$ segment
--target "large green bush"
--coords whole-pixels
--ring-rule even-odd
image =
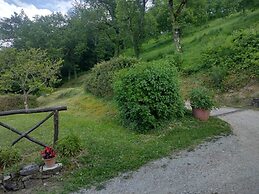
[[[117,102],[122,119],[125,125],[140,131],[145,131],[158,128],[162,126],[162,124],[174,117],[178,117],[183,115],[184,109],[182,98],[181,99],[179,88],[177,72],[176,68],[171,66],[167,61],[163,60],[150,63],[141,63],[133,68],[121,71],[116,78],[114,86],[115,92],[115,98]]]
[[[0,96],[0,111],[4,111],[18,109],[24,109],[24,102],[23,97],[22,95],[18,95],[10,94],[8,95],[4,95]],[[36,107],[37,105],[37,97],[35,96],[29,96],[29,107],[32,108]]]
[[[116,72],[122,69],[130,67],[139,62],[134,58],[130,58],[120,57],[119,58],[115,58],[110,60],[111,61],[106,61],[98,64],[94,67],[88,75],[85,86],[86,90],[86,91],[90,92],[95,95],[101,97],[108,97],[108,98],[113,96],[113,87],[112,89],[113,78]]]

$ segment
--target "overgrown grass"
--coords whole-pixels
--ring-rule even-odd
[[[182,119],[172,121],[168,127],[159,131],[153,131],[143,134],[122,127],[117,117],[117,110],[115,105],[111,102],[104,101],[82,92],[83,88],[61,89],[52,95],[40,99],[45,106],[56,105],[68,105],[68,111],[60,113],[60,139],[70,133],[77,134],[82,140],[83,152],[74,160],[60,159],[66,165],[64,171],[61,176],[53,180],[51,186],[46,187],[42,186],[37,187],[34,192],[45,192],[64,193],[93,185],[97,185],[106,180],[118,175],[119,173],[137,169],[138,168],[149,161],[162,157],[179,150],[194,146],[211,137],[224,134],[229,134],[231,130],[228,124],[216,118],[212,118],[207,122],[201,122],[194,119],[189,113]],[[46,114],[39,114],[37,115],[23,115],[17,116],[1,117],[1,121],[9,124],[19,129],[24,130],[31,126]],[[39,151],[41,148],[34,144],[30,143],[26,140],[22,140],[16,146],[24,155],[23,159],[20,163],[40,162],[40,156]],[[48,143],[52,143],[53,125],[51,120],[30,135],[44,142]],[[1,146],[10,144],[17,136],[3,128],[0,128],[0,138]],[[66,93],[72,90],[73,96],[60,97],[61,93]]]

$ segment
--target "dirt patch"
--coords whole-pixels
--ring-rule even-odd
[[[221,94],[216,96],[217,103],[218,101],[220,105],[222,105],[236,107],[250,106],[253,98],[258,98],[259,96],[259,81],[251,81],[248,85],[241,89],[237,91],[235,91],[231,90],[226,93]]]

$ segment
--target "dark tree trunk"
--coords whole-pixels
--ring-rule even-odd
[[[73,69],[74,71],[74,77],[76,80],[78,76],[77,75],[77,69],[75,65]]]
[[[71,80],[71,70],[69,68],[68,73],[68,80]]]
[[[116,26],[115,30],[116,36],[115,43],[115,47],[114,56],[117,57],[120,55],[121,48],[120,47],[120,41],[121,43],[120,36],[120,32],[118,28]]]
[[[139,58],[140,54],[140,44],[138,35],[133,35],[132,40],[134,53],[136,58]]]

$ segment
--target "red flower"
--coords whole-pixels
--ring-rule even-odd
[[[41,154],[44,159],[48,159],[53,158],[56,156],[56,153],[53,148],[49,147],[45,147],[45,148],[42,152],[41,150]]]

